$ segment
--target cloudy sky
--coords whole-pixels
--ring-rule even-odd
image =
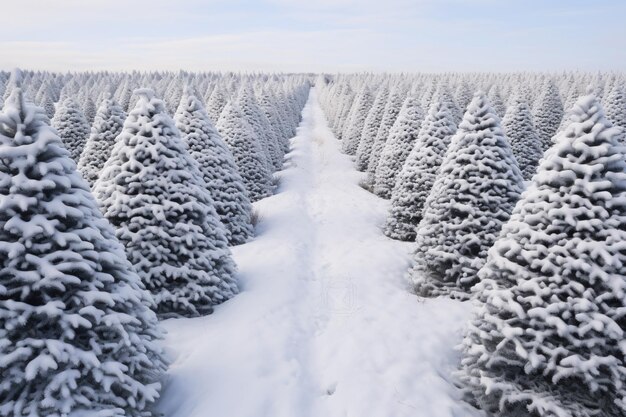
[[[2,5],[3,22],[0,26],[0,68],[9,69],[15,66],[34,69],[67,70],[110,69],[158,69],[333,72],[341,71],[489,71],[578,69],[583,70],[626,70],[626,0],[612,0],[288,0],[15,0]]]

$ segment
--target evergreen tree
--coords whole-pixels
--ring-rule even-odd
[[[75,161],[78,161],[85,145],[90,129],[89,125],[78,105],[70,96],[58,105],[56,112],[52,120],[52,124],[58,133],[67,149],[69,150],[71,158]]]
[[[369,88],[366,85],[361,91],[354,103],[350,111],[345,127],[345,131],[342,136],[342,151],[350,155],[355,155],[360,142],[361,134],[363,130],[364,124],[373,102],[373,97]]]
[[[86,181],[92,186],[97,179],[104,165],[109,158],[117,137],[121,133],[126,115],[120,106],[110,98],[106,97],[103,101],[98,110],[91,129],[91,133],[87,141],[78,163],[78,169]]]
[[[95,118],[97,111],[96,105],[90,97],[87,97],[84,102],[83,107],[83,113],[88,124],[91,126]]]
[[[267,170],[271,173],[275,170],[274,162],[277,157],[276,145],[272,143],[272,139],[268,131],[268,128],[262,119],[262,113],[257,103],[251,87],[245,84],[241,89],[237,98],[237,106],[241,111],[245,119],[253,131],[261,147]]]
[[[560,125],[564,114],[563,107],[557,87],[551,80],[547,80],[545,85],[534,107],[532,115],[536,131],[542,142],[542,151],[547,150],[552,144],[552,138],[556,132]]]
[[[477,93],[468,108],[457,132],[453,137],[430,195],[425,205],[422,219],[417,230],[415,264],[410,274],[417,294],[423,296],[449,295],[461,298],[466,298],[470,288],[476,281],[476,274],[485,261],[488,249],[492,246],[502,226],[508,219],[522,189],[522,177],[508,142],[500,126],[499,120],[482,93]]]
[[[283,160],[285,152],[287,152],[289,148],[289,137],[286,133],[281,121],[281,118],[275,104],[276,100],[270,92],[268,91],[262,93],[258,101],[260,109],[262,110],[266,117],[273,132],[273,134],[277,144],[277,149],[278,155],[276,167],[278,169],[282,168]]]
[[[44,94],[41,101],[40,105],[44,110],[44,111],[49,119],[53,118],[56,110],[55,107],[54,103],[50,96],[48,94]]]
[[[106,217],[117,229],[117,236],[125,246],[128,257],[146,286],[152,293],[156,302],[156,311],[161,317],[194,316],[211,313],[213,306],[236,294],[235,269],[227,243],[224,229],[213,207],[213,202],[199,171],[197,163],[190,157],[173,121],[167,113],[163,101],[154,98],[152,90],[142,89],[135,92],[139,99],[124,124],[123,130],[117,139],[111,155],[94,187],[94,192]]]
[[[500,90],[497,86],[493,86],[489,92],[488,99],[497,115],[501,118],[505,115],[507,108],[503,100],[501,95]]]
[[[161,337],[156,318],[150,308],[153,302],[129,263],[110,225],[103,218],[86,184],[78,174],[61,140],[47,124],[48,119],[43,110],[26,103],[20,88],[15,87],[0,116],[0,157],[4,162],[0,168],[0,224],[0,376],[0,416],[60,417],[85,412],[104,417],[150,417],[149,408],[159,396],[159,379],[166,368],[161,351],[155,340]]]
[[[250,199],[253,202],[272,195],[272,177],[267,167],[265,156],[258,139],[254,131],[247,121],[241,109],[235,104],[229,102],[224,109],[216,126],[220,134],[230,149],[242,178]]]
[[[460,109],[464,110],[468,106],[471,101],[473,96],[473,92],[471,88],[468,83],[464,80],[458,85],[455,96],[456,102],[460,108]]]
[[[215,121],[220,118],[222,111],[228,102],[228,97],[226,94],[226,92],[222,86],[218,84],[213,91],[207,102],[206,110],[210,120]]]
[[[372,150],[380,125],[385,113],[385,108],[389,94],[389,90],[387,86],[382,86],[379,90],[373,103],[365,120],[363,129],[356,153],[356,166],[358,170],[363,171],[367,170],[370,158],[372,154]]]
[[[542,149],[542,143],[534,128],[529,107],[522,98],[517,96],[509,107],[502,122],[503,128],[510,142],[512,150],[523,176],[524,180],[530,180],[536,170],[537,165],[543,154]]]
[[[475,288],[479,302],[465,338],[461,377],[467,388],[468,397],[492,416],[517,416],[617,417],[626,415],[626,362],[624,351],[626,296],[626,256],[623,251],[626,238],[626,151],[619,141],[620,132],[605,118],[597,100],[591,95],[579,99],[570,113],[570,122],[543,159],[530,187],[523,195],[479,274],[481,281]]]
[[[414,241],[416,236],[416,229],[422,218],[422,214],[425,202],[435,181],[450,141],[456,130],[456,125],[445,101],[439,99],[435,99],[429,110],[428,114],[422,124],[416,140],[401,170],[398,174],[391,198],[391,208],[385,229],[385,234],[391,238],[408,241]]]
[[[380,159],[382,153],[389,138],[389,134],[396,121],[407,95],[404,86],[399,85],[390,93],[378,131],[372,147],[372,151],[367,168],[368,176],[373,183]]]
[[[200,171],[214,202],[216,211],[226,229],[226,237],[231,245],[245,243],[252,235],[251,214],[252,208],[243,182],[231,153],[224,141],[211,122],[202,104],[195,96],[185,91],[175,116],[176,126],[181,132],[183,141],[187,144],[191,156],[198,162]]]
[[[405,101],[399,114],[389,134],[389,139],[386,143],[383,151],[375,174],[374,193],[384,198],[390,198],[396,181],[396,177],[412,149],[417,138],[424,115],[419,99],[409,96]]]
[[[337,110],[337,116],[338,120],[334,130],[336,134],[337,139],[342,140],[343,138],[344,127],[352,106],[353,100],[354,102],[355,95],[350,85],[347,82],[341,92],[340,102],[340,106]]]
[[[611,90],[605,101],[606,116],[613,124],[626,130],[626,93],[623,86],[620,84],[616,84]]]

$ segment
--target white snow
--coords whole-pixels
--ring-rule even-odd
[[[280,173],[281,183],[278,194],[253,204],[260,214],[257,236],[252,242],[234,248],[234,256],[239,267],[242,293],[218,307],[212,315],[203,318],[169,320],[164,323],[168,333],[164,344],[174,360],[158,407],[166,416],[189,417],[223,416],[228,417],[438,417],[478,415],[467,408],[450,382],[450,375],[457,368],[458,354],[453,348],[461,342],[461,331],[469,315],[470,304],[448,299],[421,300],[409,292],[404,275],[409,266],[413,245],[385,238],[381,231],[389,204],[357,186],[364,174],[355,171],[350,157],[340,152],[340,144],[329,131],[313,89],[284,168]]]

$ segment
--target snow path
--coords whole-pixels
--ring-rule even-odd
[[[355,171],[351,159],[340,152],[340,144],[330,132],[313,89],[282,172],[280,193],[254,204],[260,215],[256,240],[233,249],[239,267],[243,291],[207,317],[166,321],[166,348],[174,359],[159,407],[166,417],[420,417],[472,416],[447,380],[458,359],[454,347],[460,340],[460,332],[469,311],[469,304],[443,299],[422,301],[408,292],[403,276],[408,267],[412,245],[387,239],[381,231],[389,204],[357,186],[364,174]]]

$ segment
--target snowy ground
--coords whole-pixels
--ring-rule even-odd
[[[469,304],[443,299],[422,301],[407,291],[403,275],[408,266],[412,244],[397,242],[384,237],[380,229],[389,204],[357,186],[363,174],[356,172],[350,159],[339,151],[340,145],[329,130],[313,91],[303,113],[303,119],[282,173],[279,194],[254,204],[260,213],[259,236],[252,242],[233,249],[240,272],[243,292],[217,308],[214,314],[204,318],[171,320],[164,323],[168,333],[165,343],[174,360],[159,408],[168,417],[410,417],[471,416],[447,380],[458,359],[454,347],[460,340],[460,332],[469,312]]]

